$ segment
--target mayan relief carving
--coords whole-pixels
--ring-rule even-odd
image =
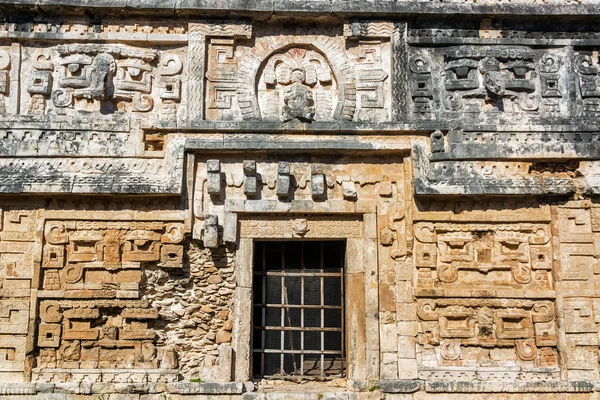
[[[3,17],[0,35],[0,396],[91,398],[117,395],[154,398],[355,398],[361,400],[501,394],[594,397],[600,377],[600,205],[599,49],[598,10],[588,1],[502,1],[254,2],[191,2],[116,5],[82,4],[72,9],[51,4],[17,5],[0,0]]]
[[[356,69],[357,93],[357,109],[356,120],[374,122],[387,121],[391,120],[391,64],[396,57],[402,58],[403,54],[392,54],[391,43],[394,27],[392,23],[380,21],[356,21],[352,20],[344,25],[344,35],[348,37],[349,44],[353,46],[349,52]]]
[[[27,379],[28,373],[26,363],[26,355],[30,348],[28,337],[32,329],[32,318],[34,313],[30,299],[32,284],[36,277],[34,270],[35,222],[37,213],[33,208],[12,208],[3,204],[0,230],[0,291],[1,295],[0,306],[0,317],[2,324],[0,331],[0,363],[2,367],[0,378],[4,381],[21,382]]]
[[[247,50],[246,54],[240,61],[238,100],[243,119],[281,120],[285,121],[296,119],[300,113],[299,121],[353,119],[355,110],[356,84],[345,53],[339,40],[322,36],[314,36],[311,41],[309,37],[287,37],[282,41],[275,41],[269,37],[264,37],[259,47]],[[263,74],[257,75],[261,69]],[[254,87],[259,88],[256,93]]]
[[[162,79],[161,86],[162,91],[159,97],[162,99],[161,110],[162,114],[168,117],[176,117],[179,103],[181,102],[182,81],[180,75],[183,69],[183,63],[180,57],[175,54],[168,54],[162,58],[159,71]]]
[[[471,113],[497,113],[562,116],[566,111],[566,84],[563,73],[565,55],[552,51],[542,51],[523,46],[487,46],[483,47],[463,46],[457,46],[434,50],[414,50],[409,63],[413,111],[418,118],[431,118],[432,114],[448,112]],[[439,94],[434,96],[434,86],[442,89]]]
[[[24,56],[33,61],[23,68],[23,96],[21,100],[21,109],[23,114],[39,115],[48,113],[57,114],[65,114],[70,110],[92,112],[105,114],[129,112],[147,113],[156,110],[163,110],[157,115],[175,116],[181,97],[181,75],[183,71],[183,62],[178,51],[136,48],[127,45],[87,43],[89,44],[63,44],[52,47],[35,48],[23,47]]]
[[[155,158],[140,158],[135,156],[141,153],[145,147],[149,150],[154,149],[155,142],[133,144],[134,139],[120,127],[108,125],[107,132],[88,130],[70,130],[49,131],[18,129],[5,131],[4,154],[9,153],[29,156],[39,153],[55,156],[63,152],[67,153],[71,152],[73,156],[47,158],[35,157],[5,158],[0,161],[4,166],[0,180],[6,192],[18,193],[27,192],[46,193],[60,187],[69,187],[71,192],[86,193],[92,192],[101,193],[155,193],[163,191],[178,192],[182,184],[182,180],[170,178],[180,176],[183,171],[183,138],[170,137],[167,148],[162,149],[164,141],[158,143],[161,147],[160,151],[154,151]],[[93,158],[77,157],[79,154]]]
[[[188,93],[188,116],[189,120],[204,119],[205,115],[210,119],[222,119],[226,120],[239,119],[239,110],[234,107],[235,93],[237,89],[237,61],[233,56],[235,39],[249,39],[252,34],[252,25],[245,21],[206,21],[190,24],[188,59],[190,69],[188,79],[189,88]],[[209,61],[208,66],[205,66],[205,56]],[[202,98],[206,91],[206,99]]]
[[[432,379],[511,380],[559,379],[556,326],[553,301],[514,300],[437,299],[435,300],[420,300],[416,308],[422,330],[418,337],[421,361],[420,375]]]
[[[34,53],[33,56],[34,60],[32,64],[33,70],[31,71],[30,84],[26,91],[32,95],[28,109],[28,114],[39,115],[43,115],[45,111],[47,102],[52,90],[53,84],[53,80],[52,71],[54,70],[54,66],[51,60],[51,55],[48,49],[41,49]]]
[[[38,353],[34,379],[43,381],[52,380],[71,380],[69,368],[96,369],[157,369],[172,370],[177,367],[177,357],[172,348],[156,349],[155,332],[149,325],[158,318],[158,313],[141,294],[142,263],[152,263],[161,268],[182,268],[184,230],[181,223],[124,222],[116,221],[46,221],[44,231],[44,244],[41,268],[41,290],[38,297],[41,322],[39,326],[36,346]],[[176,379],[164,371],[150,379]],[[101,371],[96,371],[97,380],[101,380]]]
[[[418,115],[426,116],[431,115],[432,110],[433,88],[431,73],[431,62],[427,54],[422,53],[420,54],[414,54],[409,62],[409,66],[411,79],[411,95],[413,102],[413,110],[417,116]]]
[[[171,35],[174,42],[188,42],[192,52],[176,46],[157,49],[123,44],[63,44],[55,46],[23,46],[18,53],[7,47],[3,51],[2,81],[9,82],[14,65],[10,59],[25,63],[13,81],[21,84],[3,89],[4,100],[15,99],[10,113],[36,115],[69,111],[156,113],[157,118],[171,119],[178,115],[189,119],[228,120],[256,119],[277,121],[300,120],[282,111],[292,92],[288,90],[287,101],[282,85],[292,85],[278,72],[277,83],[270,76],[274,57],[295,49],[308,51],[324,77],[313,81],[299,59],[282,63],[297,72],[294,100],[302,104],[301,113],[310,117],[304,121],[320,120],[389,121],[405,112],[406,91],[410,92],[412,119],[430,119],[441,113],[489,113],[555,116],[565,116],[569,111],[566,80],[576,80],[578,94],[579,114],[593,115],[593,85],[597,60],[593,50],[577,49],[573,54],[561,49],[534,48],[520,45],[416,47],[407,49],[404,35],[408,34],[409,40],[467,38],[478,38],[478,30],[458,29],[406,29],[405,25],[365,19],[349,19],[343,26],[343,36],[318,33],[306,36],[286,34],[281,44],[266,29],[252,33],[252,25],[241,20],[195,22],[189,32],[186,26],[134,25],[123,27],[107,24],[92,28],[68,24],[60,28],[62,34],[117,35]],[[60,29],[41,24],[32,31],[44,36]],[[310,118],[312,102],[316,102],[315,115]],[[257,45],[248,39],[253,35],[260,41]],[[272,96],[279,97],[279,103],[270,101]]]
[[[0,113],[2,114],[6,113],[6,109],[5,98],[9,93],[10,84],[9,86],[10,73],[9,71],[11,63],[11,56],[8,50],[0,50],[0,94],[3,96],[0,96]]]
[[[468,224],[424,223],[415,224],[415,235],[417,242],[415,249],[417,272],[417,291],[438,290],[452,292],[452,286],[464,290],[468,288],[485,290],[490,289],[508,288],[526,290],[552,290],[554,286],[551,273],[552,265],[552,248],[550,242],[549,226],[541,224]],[[493,296],[495,291],[491,291],[488,295]]]
[[[296,120],[301,122],[343,120],[385,121],[390,119],[390,99],[386,93],[391,84],[389,79],[391,58],[390,41],[393,26],[387,22],[365,22],[347,24],[344,33],[351,48],[350,52],[343,49],[344,38],[327,37],[323,35],[275,37],[258,33],[256,38],[260,41],[249,48],[244,40],[213,38],[208,44],[207,95],[207,119],[259,119],[267,121],[289,121]],[[205,35],[218,36],[237,36],[232,32],[224,35],[216,31],[210,34],[210,28]],[[226,32],[228,25],[223,25]]]
[[[568,374],[570,378],[594,379],[598,374],[598,343],[595,335],[598,330],[596,323],[598,319],[598,304],[593,293],[598,284],[596,278],[598,259],[597,245],[598,235],[598,209],[596,204],[584,201],[570,203],[558,209],[557,218],[555,222],[559,230],[560,254],[560,267],[558,275],[559,284],[565,295],[564,311],[566,339],[566,345],[569,350],[565,357],[565,364],[569,370]]]
[[[428,202],[418,202],[415,227],[415,294],[418,298],[417,313],[419,320],[418,340],[419,375],[425,379],[497,381],[540,380],[557,380],[561,378],[556,303],[556,270],[549,207],[540,207],[532,200],[514,203],[504,200]],[[509,214],[503,211],[506,207],[514,210]]]
[[[577,75],[578,97],[578,105],[581,109],[582,114],[588,116],[596,116],[600,110],[599,102],[599,94],[597,81],[598,77],[598,54],[596,50],[582,50],[576,51],[574,61]]]
[[[376,160],[365,159],[365,166],[349,159],[347,167],[343,168],[332,164],[327,157],[315,158],[312,163],[302,160],[268,159],[258,158],[241,162],[234,160],[207,160],[198,164],[194,200],[194,211],[196,222],[193,233],[197,237],[204,236],[205,245],[210,232],[219,233],[206,225],[223,226],[223,236],[226,241],[235,241],[235,223],[230,218],[230,213],[251,211],[278,212],[289,210],[290,203],[315,204],[307,207],[306,211],[314,210],[323,202],[322,211],[354,212],[359,204],[367,211],[373,212],[377,202],[384,205],[379,217],[383,221],[381,235],[382,245],[390,246],[393,257],[399,257],[407,253],[405,217],[404,169],[401,162],[388,165],[389,172],[382,176],[370,173],[377,168]],[[267,229],[278,229],[266,223],[261,225]],[[317,229],[330,229],[326,223]],[[307,227],[312,234],[316,234],[310,227],[310,220]],[[335,229],[336,223],[332,221],[331,229]],[[216,243],[213,238],[210,243]]]
[[[280,236],[300,238],[348,237],[349,238],[362,237],[364,228],[363,223],[360,219],[342,220],[336,217],[322,218],[296,218],[290,221],[272,218],[256,216],[242,225],[239,233],[241,237],[259,237]]]
[[[259,84],[259,97],[264,97],[262,116],[266,119],[271,119],[279,117],[282,121],[289,121],[295,119],[306,122],[310,122],[316,118],[322,120],[331,119],[331,113],[335,108],[335,104],[330,104],[337,96],[337,89],[332,79],[332,71],[326,60],[317,52],[300,48],[293,48],[282,54],[274,55],[268,59],[263,75]]]
[[[453,111],[459,110],[464,107],[470,112],[474,106],[477,111],[482,107],[481,103],[470,104],[472,103],[466,98],[484,96],[485,100],[491,107],[508,109],[510,111],[536,111],[539,106],[530,93],[536,89],[530,73],[534,68],[532,61],[534,56],[530,49],[522,48],[507,49],[495,48],[488,52],[456,48],[445,51],[445,64],[444,69],[446,73],[444,86],[448,93],[445,103],[446,108]],[[459,91],[479,90],[480,86],[480,80],[481,74],[484,92],[480,94],[468,93],[461,95]],[[503,102],[501,106],[495,102]]]

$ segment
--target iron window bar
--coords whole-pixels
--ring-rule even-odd
[[[254,273],[254,319],[253,330],[255,337],[253,349],[254,377],[265,378],[327,380],[345,375],[344,303],[344,267],[345,245],[344,241],[296,242],[287,242],[255,242],[255,252],[259,252],[259,258],[255,258]],[[340,266],[329,267],[324,259],[327,246],[337,250],[334,260]],[[312,249],[318,247],[318,266],[306,260],[309,245]],[[290,255],[287,247],[299,248],[299,259],[286,259],[286,255]],[[273,254],[279,253],[279,260],[268,260],[268,250]],[[314,293],[316,285],[319,293]],[[326,312],[336,313],[326,316]]]

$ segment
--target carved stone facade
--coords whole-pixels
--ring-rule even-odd
[[[599,6],[587,0],[387,1],[228,1],[103,2],[86,2],[74,8],[69,0],[0,2],[0,398],[33,399],[357,399],[490,398],[600,397],[600,49]],[[322,245],[320,270],[303,266],[308,253],[281,254],[281,264],[301,262],[304,272],[277,270],[272,281],[257,245]],[[261,338],[260,308],[279,307],[277,347]],[[325,343],[330,344],[334,332],[335,345],[342,373],[325,375]],[[255,361],[275,350],[282,369],[274,375],[260,374]],[[326,270],[334,244],[343,248],[342,267],[335,273]],[[296,343],[283,332],[301,330],[301,368],[296,367]],[[305,300],[305,282],[321,278],[320,292]],[[283,283],[288,279],[304,292],[297,305]],[[308,359],[321,367],[319,379],[302,374]],[[318,319],[322,349],[307,340]],[[264,289],[278,290],[280,303],[255,295]],[[292,324],[292,308],[303,309],[298,326]],[[324,304],[339,289],[339,305]],[[318,308],[319,318],[309,321],[309,308]]]

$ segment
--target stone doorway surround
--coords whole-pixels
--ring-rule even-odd
[[[295,240],[346,239],[345,304],[347,386],[360,390],[369,390],[369,382],[398,378],[397,367],[381,364],[384,357],[397,356],[398,344],[393,330],[388,330],[394,323],[381,324],[382,314],[394,314],[398,306],[388,294],[395,291],[396,264],[406,258],[411,235],[412,207],[410,151],[413,139],[394,135],[335,136],[324,133],[320,135],[257,135],[237,134],[234,140],[223,141],[213,135],[187,139],[188,162],[196,166],[192,186],[188,180],[188,193],[192,193],[193,211],[192,220],[193,236],[209,247],[225,243],[235,248],[235,268],[236,286],[233,301],[232,360],[228,356],[223,367],[234,382],[247,382],[252,378],[251,363],[252,347],[251,330],[253,250],[255,240]],[[277,194],[277,187],[282,183],[281,165],[286,164],[293,188],[289,196]],[[313,181],[321,173],[324,195],[315,195]],[[411,373],[410,379],[416,376],[416,363],[413,357],[404,361]],[[238,150],[240,145],[252,148],[241,155]],[[387,169],[381,170],[385,159]]]
[[[239,244],[236,260],[237,271],[236,280],[234,323],[232,347],[235,353],[235,381],[248,381],[251,377],[252,281],[254,241],[268,239],[346,239],[345,298],[345,309],[347,376],[349,380],[370,380],[377,379],[379,375],[379,349],[378,296],[377,239],[376,214],[374,209],[352,214],[333,209],[329,214],[304,214],[300,212],[292,214],[239,214]]]

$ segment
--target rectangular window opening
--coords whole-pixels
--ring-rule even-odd
[[[327,380],[345,376],[344,297],[345,240],[325,240],[321,241],[256,241],[254,245],[253,290],[253,377],[258,378]]]

